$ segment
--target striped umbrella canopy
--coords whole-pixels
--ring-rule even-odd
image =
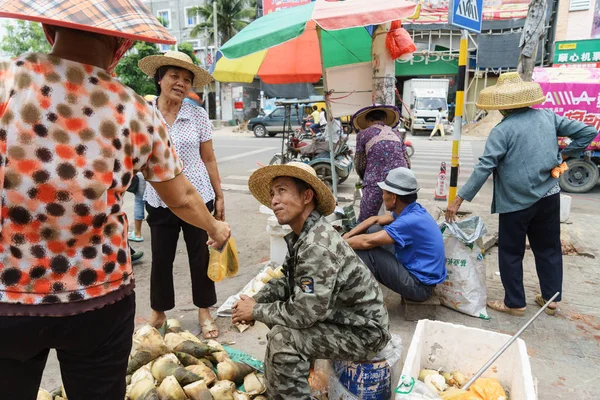
[[[400,0],[350,0],[335,2],[323,0],[317,0],[309,4],[281,10],[267,15],[252,22],[220,48],[211,72],[216,80],[224,82],[252,82],[256,75],[267,84],[278,84],[308,82],[313,83],[321,79],[323,68],[328,68],[371,61],[372,26],[392,21],[418,17],[419,7],[416,3]]]

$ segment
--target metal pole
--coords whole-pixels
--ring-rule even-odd
[[[448,204],[452,203],[456,197],[457,193],[457,188],[459,165],[459,154],[463,116],[465,100],[465,94],[464,96],[468,53],[468,31],[462,30],[459,55],[459,62],[456,98],[452,152],[451,168],[450,183],[448,199]]]
[[[560,293],[561,292],[557,292],[552,298],[548,300],[542,308],[520,329],[499,351],[460,389],[468,390],[471,385],[496,361],[513,342],[517,340],[522,333],[528,328],[541,313],[545,311],[549,304],[553,302]]]
[[[204,95],[205,107],[206,111],[209,116],[209,120],[210,118],[210,114],[209,105],[210,103],[209,98],[210,90],[209,85],[211,84],[208,84],[204,86]],[[208,29],[209,28],[205,27],[205,65],[209,70],[208,61],[209,51],[208,46],[209,38]]]
[[[213,0],[213,23],[214,37],[214,41],[215,57],[219,46],[218,24],[217,19],[217,0]],[[215,96],[216,114],[215,118],[218,122],[222,119],[221,112],[221,105],[220,94],[221,96],[220,87],[220,82],[215,80]]]

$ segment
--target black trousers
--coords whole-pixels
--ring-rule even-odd
[[[135,294],[131,294],[120,301],[102,308],[73,316],[61,317],[30,317],[24,316],[0,317],[0,382],[3,382],[3,394],[0,398],[9,398],[13,400],[35,400],[50,349],[56,349],[60,366],[62,380],[69,400],[123,400],[127,386],[125,380],[129,354],[131,350],[135,310]]]
[[[151,308],[156,311],[166,311],[175,308],[175,298],[173,278],[173,267],[180,231],[182,230],[187,249],[192,283],[193,303],[200,308],[207,308],[215,304],[217,300],[214,282],[208,278],[207,274],[209,255],[207,243],[208,239],[207,232],[183,221],[167,208],[155,208],[146,203],[147,222],[151,230],[152,265],[151,270]],[[207,203],[207,208],[212,211],[214,202]]]
[[[523,259],[526,247],[526,237],[529,238],[529,243],[534,254],[537,273],[539,279],[542,297],[548,301],[557,291],[562,292],[556,300],[560,302],[562,293],[563,265],[560,237],[560,195],[556,194],[541,199],[533,205],[526,209],[511,213],[499,214],[499,267],[502,281],[505,291],[505,306],[513,308],[521,308],[526,306],[526,300],[523,282]]]

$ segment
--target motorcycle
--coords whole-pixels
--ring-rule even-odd
[[[406,130],[403,128],[399,128],[398,130],[400,133],[404,141],[404,143],[406,147],[407,154],[410,159],[414,153],[414,148],[411,140],[406,140]]]
[[[330,158],[328,138],[323,135],[318,135],[315,137],[297,131],[289,135],[288,141],[284,154],[279,153],[274,155],[269,164],[270,165],[286,164],[291,161],[299,161],[307,164],[314,168],[318,178],[331,188],[333,181]],[[345,182],[351,173],[353,166],[353,158],[352,151],[347,144],[349,135],[339,134],[340,138],[334,146],[334,163],[338,184]],[[312,139],[309,143],[305,140],[309,138]]]

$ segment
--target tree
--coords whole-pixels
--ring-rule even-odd
[[[217,14],[219,43],[222,44],[226,42],[251,22],[256,17],[256,5],[255,0],[219,0],[217,3]],[[193,37],[203,36],[205,28],[208,28],[211,42],[214,42],[213,23],[213,3],[208,1],[205,5],[196,7],[191,11],[196,13],[201,17],[203,21],[195,26],[189,34]]]
[[[198,61],[194,53],[193,47],[191,43],[186,43],[179,44],[178,47],[178,51],[179,51],[186,54],[191,58],[193,63],[197,65],[198,65]]]
[[[122,58],[116,67],[115,72],[121,82],[130,87],[137,93],[143,96],[149,94],[156,95],[156,89],[153,80],[141,71],[138,66],[138,62],[143,58],[147,56],[159,54],[157,47],[153,44],[144,42],[136,42],[131,52]]]
[[[18,20],[5,26],[6,32],[1,44],[0,49],[12,57],[16,57],[28,52],[39,52],[46,53],[50,51],[51,47],[46,38],[43,29],[39,23]]]
[[[545,35],[545,21],[547,5],[547,0],[532,0],[529,6],[528,13],[523,30],[520,42],[521,53],[519,59],[517,70],[521,77],[525,81],[531,81],[534,68],[537,60],[538,48],[540,40]]]

